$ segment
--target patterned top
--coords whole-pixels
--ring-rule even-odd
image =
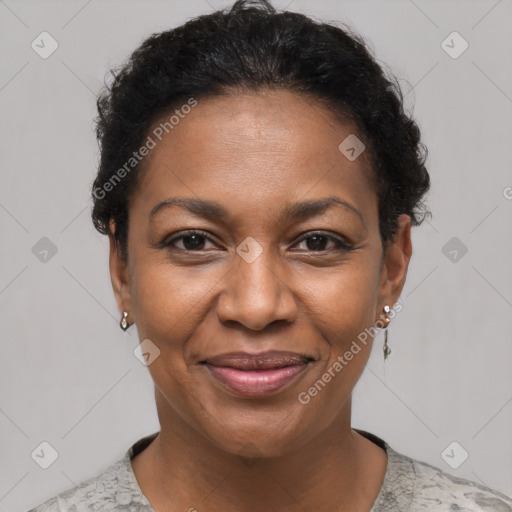
[[[357,432],[384,449],[387,453],[388,461],[384,481],[370,512],[451,512],[455,511],[472,512],[512,512],[512,499],[498,492],[475,482],[454,476],[425,462],[398,453],[379,437],[363,430],[353,429]],[[131,466],[130,460],[150,444],[158,432],[140,439],[130,447],[122,458],[111,465],[97,476],[84,481],[74,488],[69,489],[49,499],[29,512],[93,512],[98,511],[155,512],[139,487]]]

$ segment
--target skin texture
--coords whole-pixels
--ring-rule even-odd
[[[155,384],[155,395],[161,430],[155,441],[131,462],[138,482],[155,510],[258,511],[262,510],[331,512],[335,510],[368,511],[382,486],[387,460],[384,451],[351,429],[351,393],[366,365],[372,346],[372,340],[305,406],[297,400],[299,393],[307,390],[345,353],[359,334],[382,318],[383,305],[397,303],[404,284],[411,255],[410,218],[402,214],[398,233],[384,253],[379,235],[378,205],[366,152],[351,163],[337,148],[349,134],[359,134],[355,125],[343,123],[319,102],[296,93],[282,90],[232,95],[202,100],[152,151],[145,161],[147,172],[129,207],[128,262],[124,262],[111,235],[110,268],[113,288],[120,310],[129,311],[128,322],[135,323],[141,340],[150,339],[162,353],[147,367]],[[213,378],[199,362],[208,356],[233,351],[261,352],[280,349],[307,354],[315,358],[294,382],[269,397],[257,398],[239,397]],[[149,213],[158,202],[173,196],[213,200],[221,204],[230,214],[221,221],[206,220],[175,206],[163,208],[150,220]],[[285,205],[332,196],[339,197],[359,210],[366,223],[344,206],[332,206],[319,216],[286,222],[279,217]],[[235,250],[248,237],[254,238],[264,251],[249,264]],[[353,250],[338,249],[330,237],[319,244],[300,236],[318,230],[353,245]],[[190,229],[201,230],[206,237],[186,242],[178,237]],[[173,239],[174,246],[162,247],[159,243]]]

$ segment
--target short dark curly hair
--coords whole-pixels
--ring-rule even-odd
[[[110,222],[114,220],[116,227],[114,236],[124,259],[128,259],[127,245],[129,201],[140,180],[144,162],[133,161],[134,151],[141,147],[154,123],[175,108],[190,101],[244,91],[281,88],[310,96],[324,103],[343,118],[355,121],[365,144],[371,161],[378,200],[380,237],[383,244],[392,239],[398,228],[398,217],[402,214],[410,215],[412,225],[419,225],[430,213],[421,199],[430,187],[430,178],[425,166],[427,148],[420,140],[420,130],[415,121],[405,113],[402,92],[396,77],[382,70],[363,38],[346,25],[321,23],[301,14],[287,11],[279,12],[266,0],[238,0],[231,8],[197,17],[176,28],[151,35],[133,53],[127,62],[116,71],[112,70],[113,82],[104,88],[97,100],[96,132],[100,147],[99,169],[92,188],[93,204],[92,217],[95,228],[102,234],[111,234]],[[133,172],[125,166],[132,160]]]

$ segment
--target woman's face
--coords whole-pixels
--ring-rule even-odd
[[[349,135],[358,135],[355,125],[342,124],[321,104],[285,90],[200,100],[161,141],[153,135],[156,144],[145,162],[148,171],[129,207],[128,264],[124,265],[111,239],[111,274],[118,305],[129,312],[128,321],[135,322],[141,340],[151,340],[149,353],[160,354],[147,366],[155,383],[162,429],[181,423],[228,452],[251,455],[255,445],[259,455],[277,455],[299,447],[342,417],[349,418],[351,393],[367,362],[372,345],[371,335],[364,344],[357,338],[379,320],[384,304],[393,305],[398,299],[404,283],[410,255],[410,218],[402,215],[399,235],[384,256],[379,235],[378,206],[365,151],[354,160],[350,149],[344,153],[338,147]],[[356,340],[359,347],[347,355]]]

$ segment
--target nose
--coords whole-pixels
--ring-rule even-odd
[[[217,314],[220,321],[226,324],[235,322],[244,326],[249,329],[258,331],[279,320],[289,323],[293,322],[297,313],[297,307],[292,290],[287,282],[278,275],[278,266],[272,260],[273,258],[264,251],[256,260],[249,263],[240,257],[236,258],[232,269],[223,280],[224,288],[218,299],[217,308]]]

